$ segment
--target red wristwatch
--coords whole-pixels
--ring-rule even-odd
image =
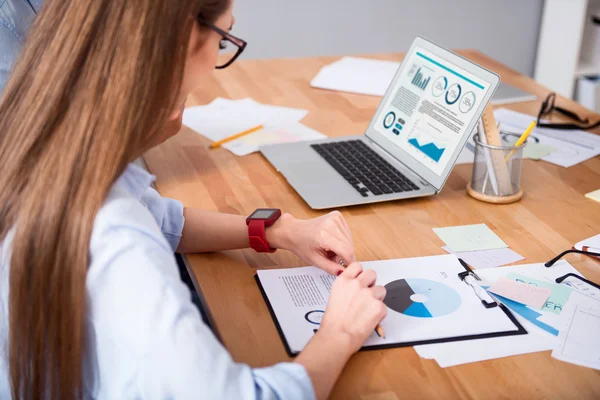
[[[259,253],[264,252],[273,253],[277,250],[271,247],[266,239],[265,228],[273,225],[281,215],[281,209],[257,209],[248,217],[246,221],[248,228],[249,239],[250,247]]]

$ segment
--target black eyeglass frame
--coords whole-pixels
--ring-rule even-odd
[[[197,21],[201,24],[211,29],[217,33],[222,36],[223,40],[225,40],[231,43],[237,47],[237,51],[233,57],[225,64],[221,66],[216,66],[215,69],[224,69],[231,65],[243,52],[247,46],[247,42],[242,39],[235,36],[229,33],[209,22],[198,16]]]
[[[536,126],[543,128],[549,128],[559,130],[590,130],[600,126],[600,121],[591,124],[588,118],[583,118],[573,112],[561,107],[555,105],[557,96],[554,92],[549,94],[543,102],[538,114]],[[554,123],[542,122],[543,117],[555,111],[576,121],[579,123]]]
[[[563,257],[568,254],[572,253],[581,254],[594,257],[600,257],[600,253],[579,250],[573,249],[572,249],[564,251],[551,260],[547,262],[544,264],[546,268],[550,268],[551,267]]]

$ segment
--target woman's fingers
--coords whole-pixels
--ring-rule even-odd
[[[370,287],[374,285],[376,280],[376,273],[372,270],[366,270],[357,278],[360,282],[362,287]]]
[[[320,246],[325,252],[332,252],[342,258],[337,260],[338,262],[342,260],[347,264],[349,264],[355,261],[354,249],[351,244],[336,237],[328,234],[323,236]]]
[[[385,297],[387,293],[387,291],[385,287],[381,286],[374,286],[370,288],[370,289],[372,293],[372,296],[378,300],[383,300]]]
[[[354,263],[350,264],[344,271],[341,276],[342,276],[353,279],[359,276],[363,271],[362,265],[358,263]]]

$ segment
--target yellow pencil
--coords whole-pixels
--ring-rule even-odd
[[[527,139],[535,127],[536,125],[536,121],[532,121],[532,122],[521,136],[514,145],[514,147],[518,147],[522,145]],[[508,162],[515,152],[517,150],[513,150],[507,154],[505,158],[505,162],[509,163]]]
[[[210,146],[211,150],[217,148],[226,143],[247,135],[249,134],[257,131],[263,129],[263,125],[260,125],[255,127],[234,135],[213,143]]]

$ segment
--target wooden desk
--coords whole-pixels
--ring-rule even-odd
[[[341,210],[352,230],[359,261],[444,254],[441,240],[432,232],[432,227],[485,223],[530,263],[547,261],[576,242],[600,232],[600,205],[584,197],[585,193],[600,188],[600,156],[567,170],[545,162],[524,161],[522,182],[526,196],[517,204],[502,206],[485,204],[468,197],[465,188],[471,177],[471,165],[460,165],[455,168],[441,193],[435,197],[348,208]],[[441,369],[435,361],[421,359],[411,347],[361,353],[351,358],[334,390],[332,398],[366,400],[466,398],[488,399],[495,398],[600,398],[600,372],[557,361],[546,352]],[[225,149],[207,150],[208,141],[185,127],[182,132],[145,156],[148,167],[157,177],[157,186],[162,195],[180,199],[186,206],[246,215],[261,206],[279,207],[299,218],[312,218],[323,214],[311,210],[260,154],[237,158]],[[190,255],[188,259],[220,337],[236,361],[260,367],[289,359],[253,277],[256,269],[302,266],[302,261],[283,250],[270,256],[248,250],[203,255]],[[336,60],[332,57],[317,58],[241,61],[226,70],[215,72],[215,77],[190,97],[188,105],[206,104],[216,97],[242,98],[251,97],[262,103],[303,108],[311,111],[303,123],[329,136],[363,134],[379,103],[379,98],[311,89],[309,83],[321,67]],[[501,74],[503,81],[544,97],[549,91],[530,79],[475,51],[460,51],[463,55]],[[600,283],[600,262],[572,254],[566,258],[590,279]],[[537,116],[540,101],[509,106],[515,110]],[[600,118],[571,101],[562,99],[561,104],[595,118]],[[403,55],[380,55],[375,58],[401,60]]]

